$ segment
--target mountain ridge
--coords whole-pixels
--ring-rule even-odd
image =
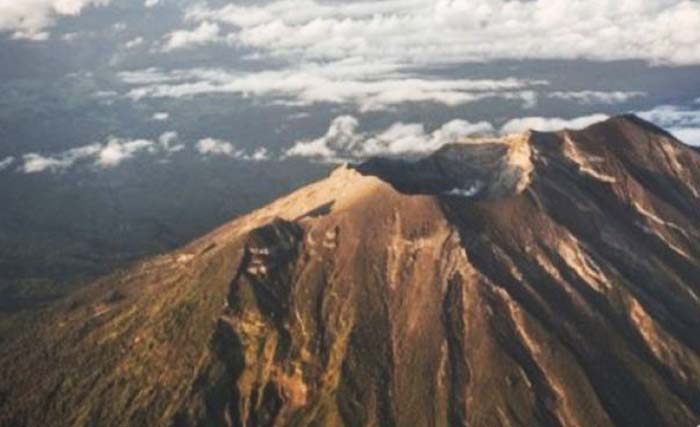
[[[633,116],[619,116],[581,131],[533,132],[503,139],[449,145],[427,158],[411,164],[381,160],[338,168],[327,178],[223,226],[173,253],[147,260],[107,278],[42,314],[27,331],[7,339],[0,355],[0,424],[15,425],[57,425],[406,426],[676,426],[697,423],[700,412],[700,315],[700,228],[700,154],[664,131]]]

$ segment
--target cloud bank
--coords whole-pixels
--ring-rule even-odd
[[[288,157],[301,157],[319,161],[337,163],[364,159],[377,156],[386,157],[419,157],[433,152],[448,143],[452,143],[470,137],[503,135],[523,132],[528,130],[551,131],[566,129],[581,129],[597,122],[605,120],[609,117],[601,114],[567,119],[551,117],[527,117],[510,120],[498,129],[491,123],[484,121],[473,123],[465,120],[457,119],[448,122],[430,132],[426,132],[424,124],[398,122],[379,132],[364,132],[360,130],[360,124],[357,118],[347,115],[337,117],[331,123],[325,135],[315,139],[298,141],[284,153]]]
[[[194,23],[217,22],[230,28],[226,38],[230,43],[259,50],[273,57],[332,60],[349,57],[363,57],[369,60],[387,59],[404,63],[432,64],[450,62],[484,61],[498,59],[571,59],[612,60],[639,59],[653,63],[700,64],[700,2],[685,0],[633,0],[621,1],[599,0],[544,0],[522,1],[495,0],[411,0],[361,1],[331,4],[317,0],[279,0],[247,5],[231,4],[216,9],[200,4],[189,9],[186,14],[187,20]]]
[[[13,156],[8,156],[1,160],[0,161],[0,171],[1,171],[8,168],[14,163],[15,159]]]
[[[304,157],[326,162],[341,162],[353,159],[360,159],[375,156],[393,157],[398,156],[420,156],[434,151],[447,143],[472,135],[490,134],[494,132],[493,126],[487,122],[472,123],[464,120],[454,120],[446,123],[432,132],[426,132],[424,124],[398,122],[380,132],[372,133],[360,131],[358,118],[346,115],[337,117],[332,121],[326,134],[317,139],[297,141],[285,154],[289,157]]]
[[[440,66],[497,60],[558,59],[622,60],[639,59],[652,63],[688,64],[700,62],[700,25],[700,3],[678,0],[575,1],[555,0],[512,1],[506,0],[401,0],[338,2],[330,3],[319,0],[275,0],[213,7],[200,2],[184,11],[184,28],[167,33],[156,47],[167,53],[216,43],[235,47],[235,54],[251,52],[241,59],[260,65],[255,72],[212,68],[200,68],[173,70],[149,69],[123,72],[119,75],[131,87],[125,95],[136,101],[146,98],[189,98],[214,94],[230,94],[273,99],[275,103],[295,106],[328,103],[352,106],[360,112],[388,110],[407,103],[436,103],[450,107],[461,106],[486,99],[498,99],[520,103],[523,109],[534,109],[540,96],[584,104],[621,104],[647,95],[638,91],[601,90],[557,91],[546,94],[541,88],[549,82],[512,78],[491,79],[458,77],[436,71]]]
[[[262,161],[269,160],[270,157],[267,149],[263,147],[257,149],[251,153],[249,153],[242,149],[237,148],[235,144],[231,142],[219,139],[211,138],[205,138],[199,140],[195,145],[196,151],[201,155],[206,158],[218,156],[222,156],[238,160],[257,161]]]
[[[57,18],[61,16],[77,16],[86,8],[92,6],[103,6],[108,4],[111,0],[0,0],[0,32],[10,32],[14,38],[37,40],[46,40],[49,36],[47,29],[52,26]]]
[[[161,134],[157,139],[126,139],[111,136],[103,142],[96,142],[91,144],[70,149],[54,154],[29,153],[22,155],[20,159],[10,156],[0,160],[0,171],[6,170],[17,163],[16,172],[27,174],[35,174],[47,172],[54,173],[63,173],[78,167],[82,166],[96,170],[112,169],[140,155],[147,155],[154,158],[158,158],[158,162],[167,162],[173,153],[178,153],[186,149],[187,145],[181,141],[178,132],[170,131]],[[237,148],[235,144],[224,140],[209,138],[202,138],[194,146],[195,152],[199,153],[203,159],[215,157],[224,157],[237,160],[256,162],[272,160],[272,157],[267,148],[262,147],[249,151]]]
[[[206,138],[198,141],[195,146],[196,150],[201,154],[206,156],[215,155],[213,156],[220,155],[232,157],[242,154],[242,151],[236,149],[233,143],[227,141],[211,138]]]
[[[448,143],[456,142],[467,137],[505,135],[533,130],[546,132],[567,129],[578,130],[610,118],[601,113],[572,118],[544,117],[533,116],[511,119],[498,128],[486,121],[474,123],[458,119],[450,121],[430,132],[426,131],[424,124],[398,122],[383,130],[372,132],[362,131],[359,120],[355,116],[345,115],[336,117],[330,124],[325,134],[319,138],[296,141],[285,153],[285,157],[301,157],[318,161],[338,163],[365,159],[373,156],[392,157],[419,157],[433,152]],[[636,112],[639,116],[668,130],[685,143],[700,146],[700,112],[675,106],[661,106],[645,112]]]
[[[210,43],[219,39],[220,29],[219,25],[206,22],[202,22],[199,26],[191,30],[180,30],[172,32],[166,35],[162,48],[163,52],[167,52],[179,49],[189,48]]]
[[[296,141],[280,158],[299,157],[318,161],[335,163],[360,160],[376,156],[417,158],[435,151],[446,144],[470,137],[503,135],[523,132],[528,130],[553,131],[564,129],[581,129],[609,117],[603,114],[593,114],[587,116],[568,118],[534,116],[511,119],[498,128],[488,121],[475,122],[459,119],[451,120],[431,130],[426,130],[425,124],[397,122],[386,128],[375,131],[363,131],[357,117],[349,115],[339,116],[332,120],[325,134],[317,138]],[[129,140],[110,136],[106,141],[75,148],[53,155],[30,153],[23,155],[19,160],[11,156],[0,160],[0,172],[18,163],[17,171],[28,174],[44,172],[63,172],[79,165],[84,165],[97,169],[113,168],[141,153],[168,158],[170,154],[185,150],[186,144],[180,143],[177,132],[169,131],[162,134],[154,140],[142,139]],[[660,106],[648,111],[636,112],[639,116],[668,130],[681,140],[689,144],[700,146],[700,112],[677,106]],[[202,138],[195,143],[193,149],[204,159],[219,157],[244,161],[266,161],[275,158],[264,146],[250,151],[239,148],[235,143],[226,140],[213,138]]]
[[[502,134],[520,133],[528,130],[543,131],[556,131],[564,129],[581,129],[598,122],[606,120],[609,116],[601,114],[595,114],[584,116],[571,119],[567,119],[547,117],[528,117],[513,119],[504,124],[501,129]]]
[[[144,38],[139,36],[132,39],[128,41],[123,46],[127,49],[133,49],[138,47],[144,44],[145,40]]]
[[[164,132],[156,141],[144,139],[129,140],[110,136],[104,143],[95,143],[75,148],[53,155],[44,155],[37,153],[30,153],[23,155],[18,171],[28,174],[47,172],[60,173],[79,165],[87,165],[100,169],[108,169],[116,167],[140,153],[147,153],[153,155],[168,155],[180,151],[185,148],[184,144],[175,144],[178,138],[177,132]]]
[[[624,103],[636,98],[643,97],[647,95],[645,92],[637,91],[628,92],[620,91],[593,91],[587,90],[585,91],[572,91],[568,92],[560,91],[556,91],[548,94],[548,97],[552,98],[578,102],[584,104],[594,104],[598,103],[603,104],[613,104]]]
[[[123,82],[132,86],[126,96],[134,100],[146,98],[186,98],[205,95],[226,93],[247,96],[269,97],[291,105],[309,105],[317,103],[326,103],[354,105],[361,111],[375,111],[388,109],[407,102],[429,102],[452,106],[462,105],[488,98],[499,98],[518,102],[528,109],[537,103],[536,87],[546,86],[548,82],[512,78],[496,79],[440,79],[405,75],[398,71],[400,65],[384,63],[367,63],[355,58],[327,64],[306,64],[295,68],[271,71],[249,72],[239,72],[207,68],[167,71],[153,68],[142,70],[120,72],[119,76]]]
[[[700,111],[690,109],[678,106],[667,106],[658,106],[652,110],[636,113],[641,117],[660,126],[670,132],[680,140],[690,145],[700,146]]]

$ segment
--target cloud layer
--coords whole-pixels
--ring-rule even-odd
[[[543,131],[556,131],[564,129],[582,129],[595,123],[606,120],[609,116],[602,114],[591,115],[571,118],[547,117],[525,117],[509,120],[499,128],[488,122],[473,123],[458,119],[446,123],[431,132],[426,131],[424,124],[398,122],[381,131],[373,132],[362,131],[359,120],[355,117],[347,115],[337,117],[331,122],[325,135],[318,138],[298,141],[284,153],[288,157],[301,157],[324,162],[342,162],[365,159],[373,156],[396,157],[418,157],[433,152],[445,144],[458,141],[466,137],[504,135],[524,132],[528,130]],[[685,143],[700,146],[700,112],[673,106],[663,106],[644,112],[636,112],[641,117],[668,130]]]
[[[203,160],[218,157],[246,161],[265,161],[277,158],[301,157],[317,161],[335,163],[360,160],[376,156],[417,158],[433,152],[446,144],[469,137],[492,136],[520,133],[528,130],[553,131],[564,129],[581,129],[609,117],[601,113],[585,116],[569,118],[531,116],[513,119],[498,128],[488,121],[472,122],[460,119],[451,120],[432,130],[426,130],[425,124],[397,122],[384,129],[373,131],[365,131],[356,117],[349,115],[337,116],[330,124],[325,134],[317,138],[297,141],[279,157],[263,147],[250,151],[239,148],[234,142],[213,138],[202,138],[193,145],[193,149]],[[6,170],[16,164],[16,171],[28,174],[47,172],[60,173],[81,165],[97,169],[113,168],[142,153],[163,158],[186,149],[186,145],[180,142],[177,132],[168,131],[153,140],[145,139],[126,139],[111,137],[104,142],[91,144],[71,149],[52,155],[29,153],[17,159],[11,156],[0,160],[0,171]],[[668,130],[681,140],[689,144],[700,146],[700,112],[677,106],[660,106],[648,111],[637,112],[641,117]]]
[[[196,150],[201,154],[207,156],[215,155],[214,156],[220,155],[232,157],[239,155],[242,155],[242,151],[235,148],[235,146],[230,142],[212,138],[206,138],[198,141],[195,146]]]
[[[14,163],[15,159],[13,156],[9,156],[0,160],[0,171],[1,171],[8,168]]]
[[[12,156],[0,160],[0,171],[6,170],[17,163],[16,171],[25,174],[34,174],[47,172],[60,173],[68,171],[79,166],[84,166],[97,170],[114,168],[139,155],[146,155],[157,158],[162,162],[167,160],[172,154],[180,152],[186,149],[187,145],[181,142],[177,132],[170,131],[162,133],[157,139],[126,139],[115,137],[109,137],[105,142],[98,142],[74,148],[51,155],[36,153],[23,154],[19,160]],[[235,144],[223,140],[211,138],[202,138],[194,145],[194,149],[203,159],[215,157],[223,157],[237,160],[257,162],[270,160],[271,156],[267,149],[263,147],[250,151],[237,148]]]
[[[289,157],[303,157],[326,162],[341,162],[365,159],[373,156],[392,157],[419,157],[433,152],[448,143],[456,142],[467,137],[490,136],[520,133],[528,130],[551,131],[565,129],[581,129],[597,122],[605,120],[608,116],[599,114],[569,119],[537,117],[527,117],[510,120],[498,129],[491,123],[484,121],[474,123],[459,119],[450,121],[428,133],[423,124],[398,122],[379,132],[365,132],[360,130],[360,124],[357,118],[347,115],[337,117],[332,121],[326,134],[316,139],[297,141],[285,154]]]
[[[700,111],[690,109],[677,106],[660,106],[650,110],[638,113],[641,117],[662,127],[670,132],[680,140],[691,145],[700,146]]]
[[[637,91],[626,92],[622,91],[595,91],[587,90],[585,91],[571,91],[567,92],[561,91],[556,91],[547,95],[551,98],[560,99],[570,101],[575,101],[584,104],[613,104],[624,103],[636,98],[643,97],[647,95],[645,92]]]
[[[0,32],[11,32],[14,38],[24,38],[36,40],[46,39],[50,35],[45,31],[53,25],[57,17],[64,16],[78,16],[84,8],[91,6],[100,6],[108,4],[111,0],[0,0]]]
[[[199,26],[191,30],[178,30],[170,33],[165,36],[165,40],[161,49],[165,52],[173,51],[178,49],[189,48],[213,42],[219,38],[220,30],[219,25],[206,22],[202,22]]]
[[[217,156],[222,156],[240,160],[253,161],[260,161],[269,160],[270,157],[267,149],[263,147],[256,149],[253,153],[249,153],[245,150],[237,148],[235,144],[231,142],[219,139],[211,138],[205,138],[199,140],[195,145],[196,151],[201,155],[206,158]]]
[[[621,2],[606,0],[543,0],[521,1],[497,0],[398,0],[339,2],[330,3],[319,0],[275,0],[213,7],[201,2],[184,10],[184,28],[168,32],[152,47],[164,53],[213,44],[232,47],[232,54],[256,66],[255,72],[216,68],[166,70],[155,68],[123,72],[119,76],[131,87],[125,95],[136,101],[146,98],[188,98],[213,94],[228,94],[266,98],[274,103],[299,106],[320,103],[340,104],[354,107],[360,112],[388,110],[406,103],[436,103],[451,107],[460,106],[490,98],[516,102],[526,109],[535,108],[541,96],[584,104],[620,104],[646,96],[645,92],[613,90],[543,91],[548,82],[505,77],[496,79],[455,77],[438,71],[440,66],[507,59],[580,59],[603,60],[641,59],[651,63],[687,64],[700,62],[700,25],[700,3],[680,0],[628,0]]]
[[[448,79],[424,78],[402,74],[399,65],[384,63],[366,63],[356,58],[322,65],[308,64],[289,69],[257,72],[236,72],[219,69],[200,68],[185,70],[165,71],[155,68],[120,73],[119,77],[133,88],[126,95],[135,101],[145,98],[183,98],[220,93],[228,93],[243,96],[257,96],[274,98],[281,102],[296,105],[310,105],[316,103],[329,103],[354,105],[361,111],[385,110],[407,102],[430,102],[453,106],[466,104],[488,98],[497,98],[516,101],[527,107],[532,107],[537,101],[536,87],[546,86],[547,82],[512,78],[496,79]]]
[[[523,1],[494,0],[411,0],[359,1],[350,3],[330,4],[315,0],[280,0],[261,4],[245,5],[232,4],[219,8],[211,8],[200,4],[188,10],[187,19],[192,23],[217,22],[230,27],[224,38],[227,42],[263,51],[275,57],[331,60],[349,57],[363,57],[371,60],[388,59],[400,62],[430,64],[450,62],[538,58],[611,60],[616,59],[638,59],[654,62],[682,64],[700,63],[700,2],[684,0],[545,0]],[[221,37],[212,37],[211,41],[221,41]]]
[[[585,116],[569,119],[546,117],[528,117],[513,119],[504,124],[501,129],[501,133],[506,134],[517,133],[529,130],[544,131],[555,131],[563,129],[581,129],[593,124],[607,119],[608,115],[598,114]]]
[[[86,165],[100,169],[107,169],[116,167],[140,153],[147,153],[153,155],[168,155],[183,150],[185,145],[176,143],[178,136],[176,132],[169,131],[162,134],[157,140],[137,139],[131,140],[114,137],[110,137],[104,143],[95,143],[71,149],[52,155],[45,155],[37,153],[29,153],[22,156],[18,171],[28,174],[47,172],[60,173],[68,170],[78,165]]]
[[[434,151],[443,145],[467,136],[476,135],[491,134],[495,131],[492,125],[487,122],[472,123],[464,120],[454,120],[444,124],[440,128],[427,133],[423,124],[397,122],[383,131],[372,133],[359,131],[360,123],[355,117],[346,115],[335,118],[331,123],[325,135],[316,139],[299,141],[285,153],[290,157],[305,157],[323,161],[338,162],[375,156],[402,157],[424,155]]]
[[[70,149],[55,154],[27,153],[18,157],[10,156],[0,159],[0,171],[8,170],[16,165],[14,169],[17,173],[34,174],[47,172],[52,173],[62,173],[81,166],[96,170],[101,170],[114,168],[140,155],[145,155],[156,159],[160,162],[167,162],[170,156],[183,151],[187,148],[187,144],[181,142],[178,132],[168,131],[153,139],[126,139],[111,136],[103,142],[98,142]],[[219,157],[242,161],[257,162],[272,160],[274,156],[264,147],[248,150],[240,149],[233,142],[212,138],[201,138],[192,147],[202,160]]]

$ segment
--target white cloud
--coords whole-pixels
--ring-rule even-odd
[[[23,166],[20,168],[24,173],[29,174],[38,173],[46,171],[56,172],[64,170],[72,166],[73,162],[66,160],[62,160],[59,158],[47,157],[34,153],[28,153],[23,156]]]
[[[494,133],[494,128],[489,122],[483,121],[474,123],[460,119],[456,119],[446,123],[440,128],[433,132],[433,135],[440,141],[454,141],[469,136],[490,134]]]
[[[195,149],[204,157],[222,156],[231,158],[233,159],[257,162],[269,160],[270,156],[268,151],[266,148],[262,147],[255,150],[250,154],[244,150],[236,147],[236,145],[231,142],[219,139],[211,138],[205,138],[199,140],[195,145]]]
[[[214,156],[221,155],[231,157],[235,157],[243,153],[235,147],[233,143],[215,138],[205,138],[198,141],[195,146],[196,150],[201,154],[207,156]]]
[[[487,122],[472,123],[462,120],[454,120],[444,124],[440,128],[428,133],[422,124],[398,122],[380,132],[375,133],[361,132],[359,128],[359,122],[355,117],[346,115],[335,118],[331,123],[325,135],[317,139],[299,141],[285,153],[290,157],[306,157],[324,161],[337,162],[352,159],[360,159],[375,156],[419,156],[435,151],[446,143],[458,141],[459,139],[474,135],[490,134],[494,132],[493,126]]]
[[[201,45],[218,41],[220,38],[220,26],[214,23],[202,22],[197,28],[190,30],[178,30],[170,33],[165,36],[165,40],[162,49],[165,52],[181,49],[190,48]]]
[[[165,112],[157,112],[152,116],[152,120],[157,121],[167,121],[170,117],[169,113]]]
[[[119,78],[126,83],[134,85],[151,85],[161,83],[174,82],[185,78],[184,72],[173,72],[167,73],[157,68],[148,68],[146,69],[131,71],[122,71],[118,73]]]
[[[114,137],[110,137],[103,143],[95,143],[75,148],[53,155],[44,155],[36,153],[29,153],[22,156],[22,164],[19,168],[19,171],[29,174],[45,172],[52,172],[56,173],[66,171],[81,164],[91,165],[102,169],[113,168],[143,152],[153,155],[163,155],[167,156],[175,152],[181,151],[185,148],[184,144],[174,144],[178,138],[177,132],[164,132],[156,141],[144,139],[138,139],[132,140]]]
[[[429,134],[425,131],[423,124],[412,124],[396,123],[377,135],[371,137],[364,142],[359,150],[354,151],[357,157],[380,156],[395,156],[400,155],[405,156],[420,155],[432,152],[449,142],[455,142],[470,135],[492,133],[494,129],[492,125],[486,122],[472,123],[461,120],[452,120]]]
[[[491,123],[485,121],[476,123],[460,120],[453,120],[430,132],[426,132],[424,124],[398,122],[379,132],[366,132],[361,130],[359,120],[353,116],[347,115],[337,117],[331,122],[325,135],[315,139],[298,141],[284,153],[288,157],[301,157],[330,162],[342,162],[378,156],[389,157],[417,157],[434,152],[445,144],[471,136],[486,136],[498,133],[504,135],[523,132],[528,130],[545,131],[557,131],[565,129],[580,129],[605,120],[609,117],[600,113],[586,116],[566,119],[553,117],[526,117],[513,119],[507,122],[497,131]],[[638,114],[642,117],[668,129],[683,141],[691,144],[700,145],[700,111],[691,111],[667,106]]]
[[[19,169],[27,174],[38,173],[46,171],[55,172],[61,172],[70,168],[77,163],[91,157],[98,155],[102,148],[102,145],[97,143],[71,149],[54,156],[46,156],[36,153],[28,153],[23,156],[23,164]]]
[[[147,8],[151,8],[157,6],[160,2],[160,0],[145,0],[144,5]]]
[[[15,159],[13,156],[8,156],[1,160],[0,161],[0,171],[1,171],[8,168],[14,163]]]
[[[669,131],[678,139],[686,144],[700,147],[700,127],[696,127],[694,128],[671,128]]]
[[[502,134],[520,133],[528,130],[543,131],[556,131],[564,129],[581,129],[598,122],[606,120],[608,116],[601,114],[594,114],[592,115],[568,119],[553,117],[528,117],[513,119],[504,124],[501,129]]]
[[[145,41],[143,37],[137,37],[133,39],[132,39],[125,43],[125,45],[124,45],[126,49],[132,49],[140,46],[143,45],[144,41]]]
[[[84,8],[91,6],[99,6],[108,4],[110,0],[0,0],[0,32],[11,32],[14,38],[21,38],[33,40],[46,40],[49,35],[45,30],[53,25],[58,16],[78,16]]]
[[[337,158],[341,152],[351,151],[362,142],[364,138],[363,134],[358,132],[359,122],[355,117],[345,115],[335,118],[331,123],[328,130],[325,135],[317,139],[308,141],[299,141],[285,153],[291,157],[301,157],[320,158],[330,160]]]
[[[170,146],[173,142],[177,140],[179,136],[177,132],[173,131],[167,131],[169,132],[165,132],[159,136],[159,143],[166,148]]]
[[[254,151],[251,155],[247,156],[247,160],[256,161],[262,161],[269,160],[270,158],[269,152],[266,148],[262,147]]]
[[[209,8],[200,4],[190,9],[185,17],[192,22],[219,22],[232,26],[233,31],[225,37],[237,45],[254,48],[269,55],[294,59],[336,59],[353,56],[402,62],[430,64],[498,59],[585,59],[602,60],[639,59],[655,63],[700,64],[700,2],[685,0],[592,0],[588,1],[552,0],[517,1],[503,0],[412,0],[360,1],[344,3],[329,3],[318,0],[279,0],[245,5],[230,4],[220,8]]]
[[[138,152],[151,149],[154,144],[152,141],[144,140],[136,140],[130,141],[117,138],[111,138],[100,150],[97,155],[96,164],[103,168],[112,168],[118,166],[124,161],[131,158]]]
[[[52,155],[47,155],[36,153],[30,153],[23,155],[17,171],[27,174],[33,174],[45,172],[60,173],[82,165],[95,169],[107,169],[114,168],[135,157],[141,153],[153,157],[159,157],[158,161],[162,163],[167,162],[172,154],[184,151],[187,145],[179,142],[180,138],[177,132],[173,131],[163,132],[157,139],[126,139],[111,136],[105,141],[71,149]],[[224,156],[239,160],[259,162],[271,159],[270,154],[266,148],[259,148],[250,153],[238,148],[231,142],[210,138],[206,138],[198,141],[195,145],[195,150],[206,157],[215,156]],[[16,161],[12,156],[0,161],[0,171],[10,166]]]
[[[596,103],[607,104],[611,104],[624,103],[632,99],[646,96],[646,92],[636,91],[627,92],[623,91],[594,91],[586,90],[584,91],[577,91],[565,92],[559,91],[548,94],[549,97],[563,100],[574,101],[585,104],[592,104]]]
[[[311,114],[308,112],[301,112],[297,113],[294,113],[287,117],[288,120],[299,120],[311,117]]]
[[[119,96],[119,93],[115,91],[108,90],[106,91],[98,91],[93,94],[97,98],[103,98],[101,99],[110,98],[115,98]]]
[[[676,106],[666,105],[662,106],[659,106],[647,111],[639,112],[638,115],[646,120],[653,122],[663,127],[700,127],[700,111],[692,110]]]
[[[122,78],[132,86],[125,95],[135,100],[146,98],[188,98],[213,94],[229,94],[269,98],[275,104],[295,106],[328,103],[350,106],[361,112],[389,110],[407,103],[436,103],[451,107],[461,106],[487,99],[500,99],[519,103],[524,110],[536,107],[540,96],[586,104],[619,104],[645,96],[645,92],[588,90],[546,92],[540,87],[548,83],[512,78],[472,78],[434,70],[439,66],[505,59],[627,60],[638,59],[651,63],[700,64],[700,2],[684,0],[627,0],[620,2],[609,0],[398,0],[338,2],[319,0],[272,0],[263,2],[238,2],[216,7],[200,2],[185,11],[186,27],[170,33],[164,37],[161,49],[167,51],[214,43],[234,46],[237,52],[251,52],[243,58],[260,66],[253,72],[207,68],[167,71],[152,69],[121,73]]]
[[[657,107],[651,110],[636,113],[641,117],[665,129],[670,132],[680,140],[688,144],[693,145],[700,146],[700,111],[687,109],[682,107],[665,105]]]
[[[124,82],[133,86],[126,96],[136,100],[147,98],[184,98],[217,93],[228,93],[244,96],[255,95],[281,98],[291,105],[308,105],[316,103],[331,103],[355,105],[361,111],[384,110],[407,102],[430,102],[453,106],[461,105],[493,97],[518,101],[528,108],[536,105],[537,95],[531,88],[548,84],[542,81],[532,81],[513,78],[495,79],[445,79],[423,78],[402,74],[396,70],[399,66],[386,63],[365,63],[356,58],[325,64],[307,64],[293,69],[253,72],[235,72],[219,69],[201,68],[166,72],[156,69],[123,72],[119,74]]]
[[[118,22],[114,24],[113,24],[112,28],[115,33],[120,33],[124,31],[128,28],[127,24],[124,22]]]
[[[76,32],[73,32],[64,34],[61,36],[61,40],[63,40],[67,42],[71,42],[79,38],[80,36],[80,34]]]
[[[185,149],[185,145],[181,143],[179,144],[174,144],[179,138],[178,133],[173,131],[169,131],[159,135],[158,142],[162,150],[163,150],[167,153],[173,153],[181,151]]]
[[[538,94],[533,91],[523,91],[514,93],[510,97],[504,96],[505,99],[518,99],[522,100],[523,104],[522,103],[523,108],[528,109],[532,109],[536,107],[538,102]]]

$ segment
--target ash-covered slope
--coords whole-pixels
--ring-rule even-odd
[[[698,425],[700,414],[700,154],[659,129],[627,115],[576,132],[530,133],[501,140],[477,140],[451,145],[415,164],[377,159],[355,168],[342,167],[327,178],[223,227],[174,254],[150,260],[111,277],[43,315],[29,330],[1,342],[0,425],[348,426],[473,426],[477,427],[590,426],[670,427]]]

